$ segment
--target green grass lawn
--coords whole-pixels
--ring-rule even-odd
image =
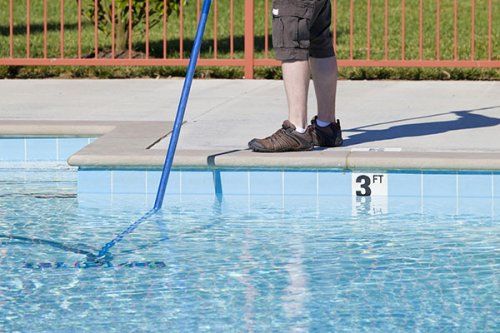
[[[0,68],[0,76],[29,77],[66,75],[71,76],[124,77],[137,76],[158,76],[183,75],[183,68],[144,67],[140,68],[64,68],[5,68]],[[499,70],[457,69],[354,68],[346,68],[341,71],[341,76],[354,79],[393,78],[407,78],[411,79],[442,78],[499,79]],[[406,0],[406,15],[405,59],[419,59],[419,0]],[[470,60],[471,42],[471,0],[458,0],[458,59]],[[385,54],[384,43],[384,0],[371,0],[372,11],[371,20],[371,59],[383,59]],[[488,0],[476,0],[475,29],[475,59],[488,59]],[[365,59],[367,55],[367,1],[355,0],[354,35],[353,59]],[[440,47],[441,59],[453,59],[454,54],[453,37],[453,0],[441,0]],[[423,23],[424,59],[436,59],[436,0],[424,0],[424,19]],[[390,0],[388,59],[401,59],[401,22],[402,16],[401,1]],[[77,57],[77,0],[66,0],[64,10],[65,15],[64,56],[70,58]],[[349,0],[338,0],[337,45],[338,59],[348,59],[350,54]],[[43,57],[43,1],[32,0],[31,17],[31,57]],[[229,34],[229,0],[218,0],[217,49],[219,58],[229,58]],[[15,29],[14,48],[16,57],[26,57],[26,1],[14,1],[14,19]],[[60,7],[59,1],[51,0],[48,4],[48,57],[59,57],[60,23],[59,19]],[[243,58],[244,14],[244,0],[234,0],[235,6],[234,38],[235,58]],[[188,1],[185,11],[184,26],[184,57],[188,57],[196,27],[196,1]],[[0,57],[9,57],[9,0],[0,0]],[[256,0],[255,25],[255,36],[256,57],[264,57],[265,32],[264,27],[265,12],[263,0]],[[168,18],[168,58],[179,58],[179,17],[175,13]],[[492,59],[500,60],[500,0],[491,0],[493,10]],[[157,25],[150,30],[150,57],[163,57],[162,25]],[[89,55],[94,52],[93,23],[84,18],[82,36],[82,55]],[[199,70],[199,75],[217,77],[242,77],[241,68],[209,68]],[[213,10],[209,20],[202,50],[202,57],[211,58],[214,54]],[[144,26],[138,26],[134,31],[134,51],[145,52]],[[257,76],[273,78],[281,76],[278,68],[261,68],[256,70]],[[110,37],[100,32],[99,47],[106,50],[111,48]]]

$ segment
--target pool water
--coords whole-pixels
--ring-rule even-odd
[[[498,294],[500,216],[495,210],[495,199],[475,198],[469,201],[474,208],[462,213],[438,208],[456,205],[456,197],[442,197],[426,201],[422,210],[422,198],[406,197],[396,198],[391,209],[377,212],[367,206],[375,204],[366,198],[354,199],[350,196],[252,195],[229,195],[225,196],[177,194],[167,196],[163,211],[155,215],[111,250],[111,255],[103,266],[88,265],[87,253],[97,253],[101,247],[152,207],[154,197],[112,194],[77,195],[77,173],[73,169],[61,167],[57,169],[0,169],[0,331],[34,331],[38,332],[71,331],[159,331],[180,332],[203,331],[246,331],[425,332],[498,332],[500,328]]]

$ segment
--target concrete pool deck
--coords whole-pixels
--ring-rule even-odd
[[[276,130],[287,116],[286,99],[281,81],[255,80],[198,80],[194,82],[175,161],[176,166],[196,167],[363,168],[500,170],[500,82],[368,81],[339,81],[337,111],[343,127],[345,143],[344,147],[296,153],[262,154],[249,151],[245,145],[251,138],[267,136]],[[181,79],[155,80],[140,80],[0,80],[0,136],[17,136],[26,135],[57,136],[62,135],[97,136],[101,137],[68,159],[71,165],[86,167],[159,167],[163,164],[164,156],[182,85]],[[315,100],[311,84],[309,115],[314,116]]]

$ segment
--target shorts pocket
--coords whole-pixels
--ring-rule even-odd
[[[273,15],[272,26],[272,43],[274,48],[283,48],[284,46],[284,26],[282,21],[280,17],[276,16]]]
[[[312,9],[308,7],[302,7],[291,4],[284,5],[273,5],[273,11],[272,30],[273,28],[272,39],[274,48],[300,48],[305,49],[309,48],[310,42],[310,24],[312,13]]]

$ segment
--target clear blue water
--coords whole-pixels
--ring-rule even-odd
[[[457,204],[457,198],[426,199],[410,197],[390,199],[388,211],[367,209],[368,202],[353,202],[352,197],[316,196],[227,196],[218,199],[209,195],[168,195],[164,211],[153,217],[111,250],[112,258],[102,267],[85,267],[86,253],[93,253],[150,208],[154,198],[125,195],[96,195],[76,196],[76,171],[62,168],[58,170],[0,170],[0,324],[0,331],[52,332],[57,331],[159,331],[180,332],[203,331],[270,331],[401,332],[499,332],[499,243],[500,219],[494,199],[470,199],[466,210],[443,209]]]

